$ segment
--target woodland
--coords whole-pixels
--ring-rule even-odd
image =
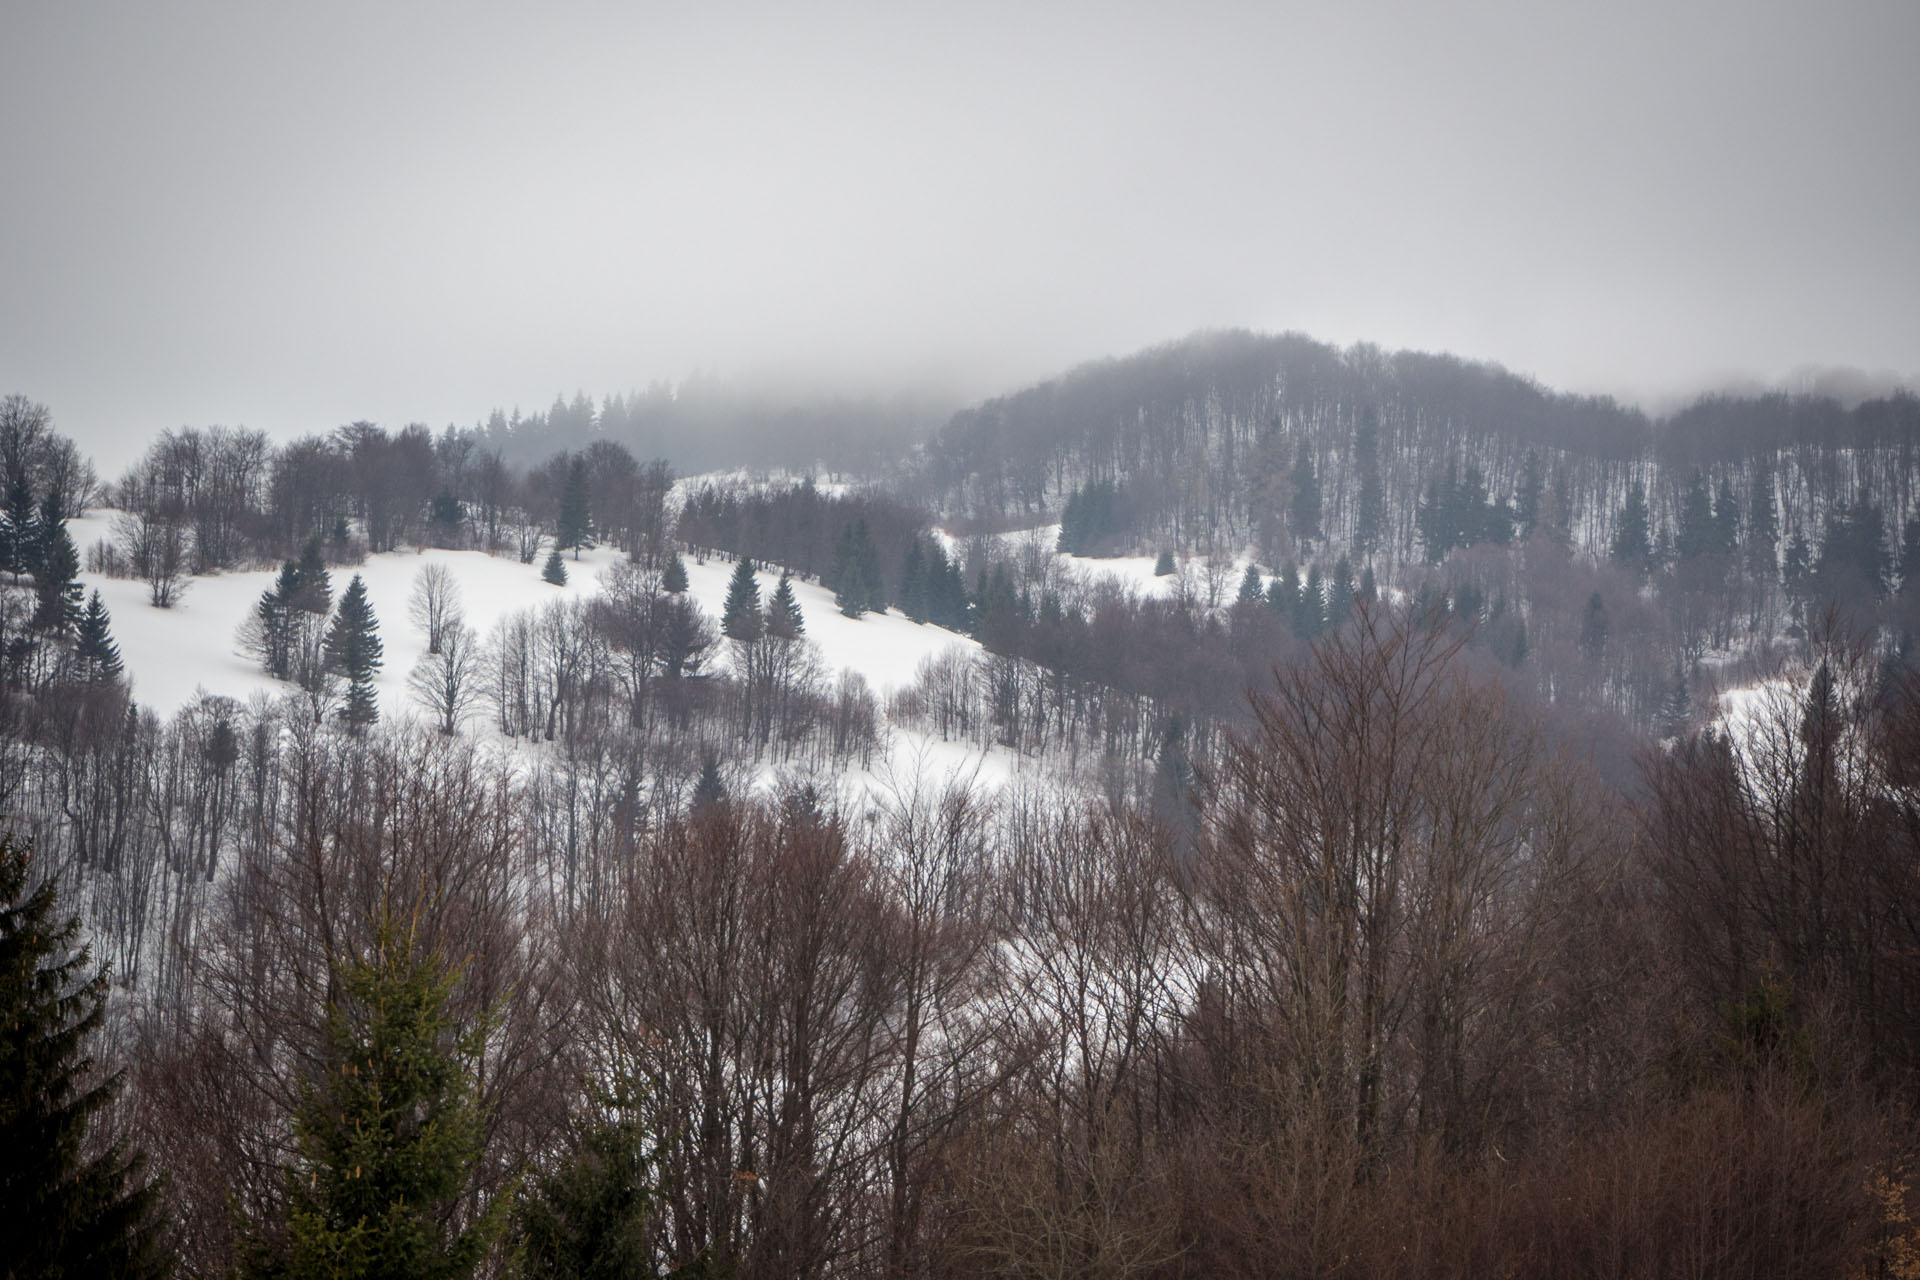
[[[434,430],[358,423],[290,442],[218,425],[162,431],[127,473],[104,484],[47,407],[13,394],[0,407],[0,1223],[0,1272],[19,1275],[931,1277],[1920,1276],[1920,775],[1920,400],[1710,396],[1663,419],[1446,356],[1326,346],[1301,336],[1214,332],[1084,368],[934,421],[648,393]],[[218,574],[277,572],[235,635],[208,635],[271,680],[276,696],[205,696],[166,718],[133,697],[109,611],[81,579],[138,581],[146,609],[170,610]],[[478,633],[448,575],[421,570],[406,618],[374,616],[360,574],[374,558],[421,548],[468,548],[563,582],[589,546],[617,553],[596,594],[537,603]],[[848,619],[892,611],[956,642],[884,693],[812,639],[793,584],[818,584]],[[1011,760],[1007,783],[883,767],[906,733]],[[370,689],[403,627],[427,638],[406,717],[383,713]],[[706,609],[687,588],[690,561],[731,566],[725,605]],[[673,434],[724,401],[728,423],[690,463]],[[105,507],[112,536],[76,547],[69,522]],[[1146,559],[1147,579],[1100,570]]]

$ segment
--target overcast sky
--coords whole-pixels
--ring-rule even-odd
[[[1209,327],[1244,326],[1492,358],[1553,385],[1649,399],[1741,376],[1777,379],[1811,363],[1920,375],[1920,3],[1621,3],[1554,3],[1048,4],[198,4],[15,0],[0,7],[0,388],[37,399],[112,472],[158,428],[219,422],[293,433],[352,420],[472,422],[494,405],[544,407],[557,391],[605,392],[703,371],[794,376],[872,391],[932,382],[970,396]]]

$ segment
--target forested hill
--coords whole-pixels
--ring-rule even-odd
[[[1710,397],[1660,422],[1609,398],[1556,393],[1496,365],[1363,345],[1343,350],[1299,334],[1265,335],[1234,331],[1201,334],[1120,359],[1097,362],[957,414],[930,440],[925,457],[926,496],[958,516],[994,521],[1063,513],[1073,495],[1096,485],[1104,524],[1089,550],[1226,542],[1254,547],[1275,563],[1325,547],[1398,562],[1443,555],[1451,535],[1428,536],[1418,513],[1443,488],[1470,482],[1490,505],[1505,505],[1513,521],[1486,532],[1513,536],[1544,517],[1555,522],[1579,551],[1603,553],[1629,486],[1646,483],[1655,528],[1671,527],[1694,469],[1732,482],[1743,499],[1764,462],[1780,472],[1781,524],[1814,540],[1833,504],[1872,501],[1896,521],[1911,509],[1912,453],[1920,439],[1920,401],[1908,394],[1847,409],[1828,399]],[[1318,512],[1286,509],[1308,480],[1319,493]]]

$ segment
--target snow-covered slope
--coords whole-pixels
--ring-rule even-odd
[[[82,574],[86,589],[100,589],[137,699],[165,717],[193,701],[202,692],[245,699],[257,690],[277,695],[288,690],[236,651],[235,635],[262,593],[272,587],[276,573],[260,570],[194,578],[178,604],[164,611],[150,606],[144,582]],[[336,594],[357,571],[365,580],[384,646],[384,666],[377,679],[383,716],[395,717],[411,712],[406,675],[425,650],[425,637],[408,622],[408,600],[416,573],[426,564],[444,564],[458,580],[465,619],[484,640],[502,617],[561,598],[590,596],[601,591],[600,574],[620,557],[605,547],[566,561],[568,584],[558,588],[542,580],[537,566],[471,551],[409,551],[369,557],[361,566],[333,569]],[[850,619],[836,611],[831,593],[813,583],[794,583],[809,635],[831,668],[859,670],[881,697],[911,682],[921,661],[954,645],[974,647],[975,641],[934,626],[915,624],[896,612]],[[686,562],[691,594],[717,620],[733,568],[731,561]],[[69,523],[70,534],[82,550],[111,535],[111,512],[95,511]],[[763,595],[773,590],[775,575],[761,574]]]

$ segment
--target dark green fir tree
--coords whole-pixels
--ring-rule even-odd
[[[323,645],[328,668],[348,680],[348,691],[340,713],[343,721],[356,729],[377,722],[378,712],[373,683],[375,673],[382,665],[382,645],[363,579],[356,573],[343,594]]]
[[[762,610],[761,594],[751,558],[741,557],[730,579],[722,616],[722,633],[728,638],[741,641],[755,641],[763,634],[765,621]]]
[[[559,549],[573,551],[577,561],[581,549],[591,547],[594,530],[591,515],[588,467],[584,457],[575,456],[570,464],[566,481],[562,492],[556,532],[556,543]]]
[[[1154,569],[1155,576],[1165,577],[1173,574],[1176,570],[1176,563],[1172,549],[1162,549],[1157,557]]]
[[[679,594],[688,591],[689,583],[685,566],[679,554],[675,552],[670,559],[662,575],[662,589],[669,594]]]
[[[638,1100],[629,1089],[594,1099],[593,1111],[578,1124],[563,1155],[551,1167],[535,1172],[515,1214],[522,1275],[530,1280],[640,1280],[660,1275],[652,1242],[657,1176],[654,1154],[659,1145],[645,1129]]]
[[[1265,591],[1261,576],[1256,566],[1250,563],[1245,570],[1237,593],[1236,604],[1246,604],[1259,603],[1264,599]]]
[[[91,593],[85,611],[81,614],[77,626],[74,658],[83,680],[89,683],[109,683],[120,678],[123,672],[123,664],[116,644],[112,637],[108,612],[99,593],[96,589]]]
[[[37,606],[33,621],[34,627],[48,634],[71,635],[81,613],[82,589],[78,580],[79,558],[63,520],[42,527],[35,571]]]
[[[378,924],[371,947],[336,966],[338,997],[328,1011],[324,1067],[305,1087],[293,1120],[297,1157],[285,1173],[285,1219],[251,1227],[243,1243],[241,1275],[286,1280],[351,1277],[369,1280],[455,1280],[474,1275],[504,1226],[509,1201],[500,1196],[463,1214],[482,1155],[484,1115],[474,1084],[487,1024],[463,1025],[450,1008],[459,974],[418,942],[410,925],[387,916]]]
[[[793,640],[805,634],[804,619],[789,576],[783,573],[774,592],[769,599],[766,612],[766,633],[778,639]]]
[[[121,1086],[121,1075],[101,1070],[88,1048],[104,1017],[108,980],[104,969],[89,973],[89,952],[79,941],[79,919],[58,920],[56,887],[50,879],[32,884],[30,849],[0,837],[0,1037],[0,1234],[0,1277],[136,1277],[168,1275],[172,1267],[162,1251],[156,1191],[142,1178],[141,1159],[116,1142],[97,1152],[88,1135]]]
[[[565,586],[568,580],[566,568],[558,547],[551,550],[542,570],[542,580],[556,586]]]

